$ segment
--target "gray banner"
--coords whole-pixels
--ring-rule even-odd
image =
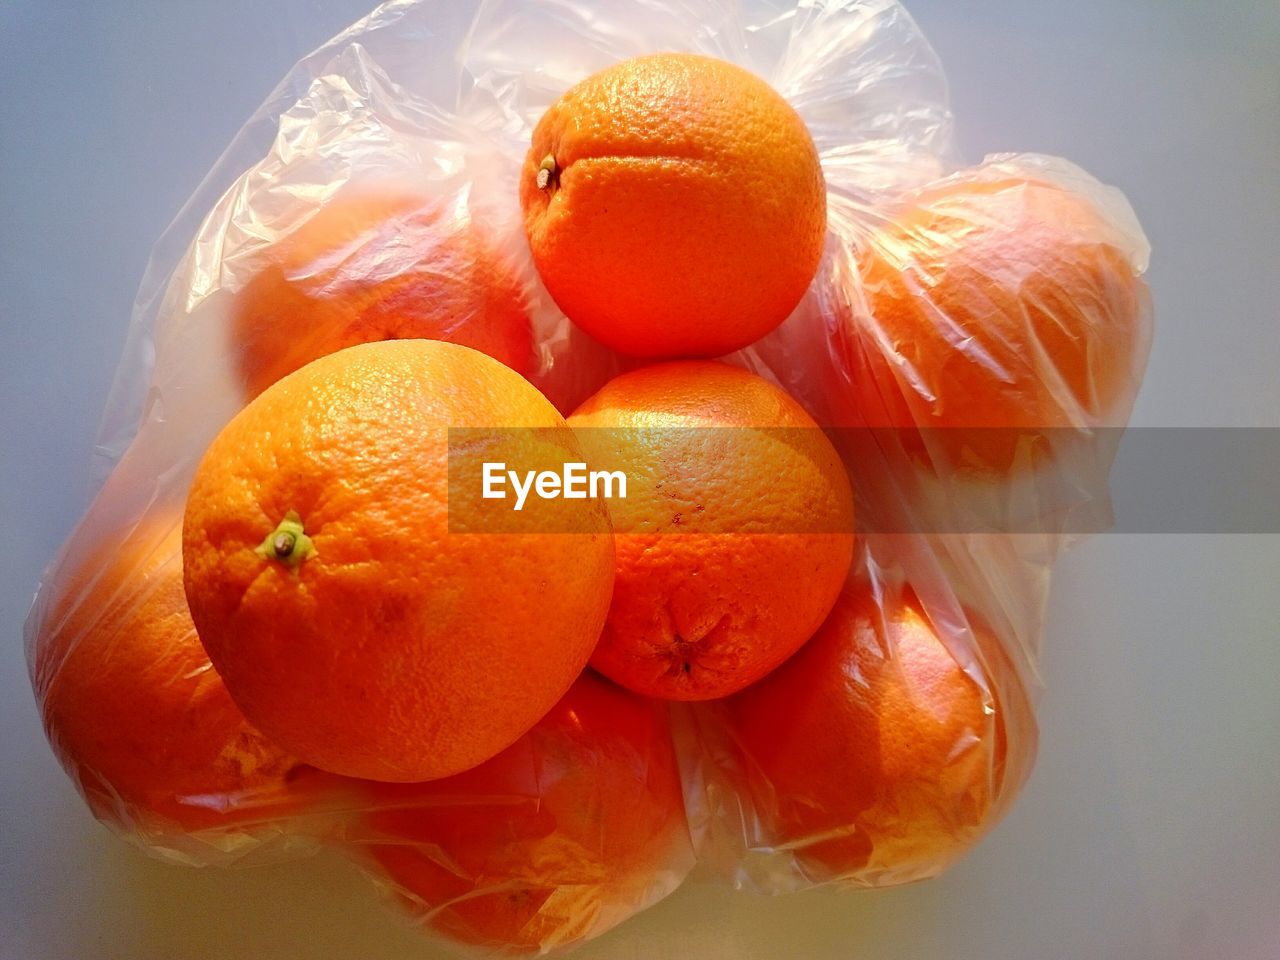
[[[1280,428],[1206,428],[909,430],[840,428],[825,431],[852,479],[856,531],[882,533],[1280,533]],[[771,471],[775,464],[814,454],[813,433],[798,428],[657,427],[649,429],[565,431],[475,428],[450,430],[450,529],[471,532],[578,532],[581,528],[570,500],[598,501],[647,496],[660,504],[644,532],[680,535],[703,533],[832,533],[823,516],[792,514],[771,526],[776,513],[761,505],[760,521],[741,531],[741,503],[721,514],[717,507],[736,498],[734,478]]]

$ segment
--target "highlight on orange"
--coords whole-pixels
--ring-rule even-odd
[[[429,928],[458,941],[518,955],[567,946],[601,933],[673,891],[694,863],[665,705],[635,696],[587,671],[531,731],[492,760],[457,776],[421,784],[368,784],[367,811],[349,832],[370,867]]]
[[[447,202],[406,186],[353,184],[342,189],[291,232],[268,246],[262,266],[234,299],[230,347],[251,398],[309,361],[354,344],[391,339],[441,339],[478,349],[524,375],[529,373],[534,359],[530,316],[521,281],[481,222],[475,221],[457,198]]]
[[[824,433],[788,394],[748,371],[711,361],[681,361],[647,367],[616,377],[569,416],[591,468],[624,473],[628,478],[628,496],[607,501],[615,533],[617,571],[612,604],[591,665],[620,684],[646,695],[690,701],[725,696],[755,682],[792,654],[821,624],[847,576],[853,549],[853,497],[845,467]]]
[[[803,120],[779,93],[745,69],[718,59],[686,53],[663,53],[626,60],[584,79],[552,104],[536,125],[519,184],[526,231],[536,267],[551,296],[569,318],[594,337],[623,354],[646,358],[723,355],[745,346],[773,330],[795,308],[816,273],[825,240],[827,192],[816,148]]]
[[[975,844],[1003,814],[1030,769],[1036,746],[1035,722],[1027,696],[996,636],[975,616],[966,613],[966,625],[933,623],[910,588],[878,598],[866,581],[849,586],[820,630],[798,653],[761,682],[709,708],[700,721],[720,744],[721,776],[745,799],[747,823],[742,828],[751,854],[784,858],[784,870],[762,874],[764,884],[838,881],[867,887],[909,882],[936,875]]]
[[[36,643],[33,673],[45,729],[57,755],[98,818],[128,832],[135,831],[160,843],[188,832],[201,832],[214,844],[218,833],[235,836],[232,846],[243,851],[256,826],[279,831],[284,820],[316,806],[327,780],[263,736],[237,709],[196,635],[183,591],[180,540],[180,514],[159,512],[148,517],[121,542],[104,542],[73,567]]]
[[[1149,346],[1150,296],[1133,251],[1134,242],[1117,221],[1090,198],[1008,162],[964,171],[908,195],[866,236],[856,251],[865,311],[843,330],[840,345],[852,379],[851,395],[836,407],[841,421],[925,432],[905,440],[914,451],[940,457],[949,468],[976,475],[1004,475],[1017,463],[1050,453],[1054,428],[1085,428],[1121,423],[1135,394]]]
[[[585,666],[600,633],[610,599],[614,563],[609,518],[600,499],[559,500],[543,505],[554,526],[519,525],[527,514],[507,513],[513,526],[497,533],[471,532],[450,505],[450,428],[495,428],[489,441],[459,457],[478,474],[477,458],[559,464],[583,459],[572,433],[550,403],[516,372],[476,350],[439,341],[405,340],[361,344],[321,358],[274,384],[242,410],[209,446],[195,474],[186,505],[183,545],[186,596],[203,644],[244,714],[275,741],[320,769],[355,777],[410,782],[448,776],[483,762],[514,742],[557,702]]]

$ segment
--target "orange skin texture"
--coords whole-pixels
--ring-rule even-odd
[[[523,374],[530,372],[533,356],[531,325],[523,290],[514,271],[488,241],[482,227],[442,204],[408,190],[382,187],[345,190],[268,249],[265,264],[237,296],[232,311],[232,348],[250,398],[311,360],[355,344],[389,339],[438,338],[476,348]]]
[[[688,54],[665,53],[628,60],[584,79],[551,106],[537,124],[520,180],[520,199],[534,262],[549,292],[568,317],[604,344],[633,357],[718,356],[741,348],[770,332],[793,310],[816,273],[827,227],[825,184],[814,143],[799,115],[774,89],[744,69],[717,59]],[[546,188],[538,188],[539,166],[551,155],[557,168]]]
[[[751,373],[712,361],[680,361],[641,369],[615,378],[569,417],[593,470],[622,470],[628,477],[627,497],[608,501],[616,535],[617,572],[612,607],[591,665],[620,684],[649,696],[693,701],[724,696],[758,680],[798,649],[821,623],[836,598],[850,566],[853,543],[853,502],[848,476],[827,437],[787,394]]]
[[[613,578],[612,540],[604,504],[597,500],[554,500],[553,526],[473,533],[466,510],[449,511],[449,427],[541,428],[518,430],[458,459],[517,459],[528,447],[545,462],[583,458],[561,415],[517,373],[475,350],[438,341],[407,340],[362,344],[315,361],[269,388],[236,416],[210,446],[196,473],[186,507],[183,545],[186,592],[201,639],[239,706],[269,736],[319,768],[350,776],[410,782],[448,776],[487,760],[525,733],[565,692],[584,666],[603,625]],[[293,510],[315,550],[294,566],[258,550]]]
[[[128,829],[203,831],[283,818],[304,808],[302,765],[254,729],[236,707],[195,634],[183,591],[179,516],[149,518],[126,542],[104,544],[74,571],[38,645],[35,672],[45,729],[60,758],[98,818]]]
[[[760,683],[723,702],[717,716],[738,751],[739,790],[751,798],[761,822],[752,846],[786,847],[803,874],[816,881],[839,880],[870,885],[910,881],[934,875],[970,847],[991,826],[1022,779],[1008,769],[1027,770],[1035,748],[1035,726],[1026,696],[995,636],[980,625],[973,626],[979,651],[986,661],[991,697],[956,661],[910,591],[881,611],[866,586],[843,596],[814,638],[793,658]]]
[[[1148,307],[1148,289],[1127,258],[1124,239],[1085,198],[1049,183],[1011,176],[991,181],[950,180],[920,191],[860,248],[859,267],[873,327],[879,328],[883,343],[864,343],[865,368],[857,371],[854,398],[871,426],[936,428],[929,438],[952,466],[976,473],[1006,473],[1024,443],[1045,445],[1038,429],[1105,424],[1132,389],[1146,349],[1140,319]]]
[[[693,864],[679,776],[665,706],[635,696],[587,672],[528,734],[485,764],[457,776],[419,785],[373,785],[368,818],[353,830],[371,856],[374,872],[393,883],[402,901],[436,931],[463,942],[520,954],[572,943],[603,932],[676,883]]]

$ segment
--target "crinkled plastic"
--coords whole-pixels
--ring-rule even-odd
[[[523,953],[569,945],[603,932],[675,890],[695,864],[684,809],[681,780],[666,704],[632,694],[587,671],[532,731],[496,757],[460,775],[420,784],[365,783],[359,812],[347,825],[342,837],[375,878],[425,926],[459,944],[497,952]]]
[[[33,681],[53,746],[99,817],[152,853],[192,864],[237,862],[342,842],[429,926],[459,942],[519,952],[565,946],[601,932],[674,889],[694,864],[737,885],[773,892],[830,882],[872,887],[933,876],[969,848],[1010,805],[1034,760],[1037,653],[1052,561],[1079,531],[1105,525],[1113,434],[1096,428],[1123,426],[1137,390],[1151,336],[1144,236],[1124,198],[1062,159],[1004,154],[962,169],[955,151],[944,76],[933,52],[903,8],[891,0],[645,0],[616,4],[487,0],[473,10],[430,0],[391,0],[298,64],[244,127],[153,251],[95,451],[100,494],[44,578],[25,629]],[[562,707],[509,751],[474,772],[418,790],[348,782],[292,762],[239,718],[186,623],[173,535],[197,460],[221,427],[265,384],[311,357],[365,338],[427,336],[472,344],[521,370],[565,413],[618,372],[636,366],[575,330],[539,283],[524,237],[515,185],[534,123],[550,103],[582,76],[633,55],[683,49],[729,59],[764,77],[795,105],[815,138],[829,190],[825,257],[805,299],[778,331],[729,358],[788,389],[832,435],[850,470],[862,528],[846,594],[819,636],[766,681],[731,699],[673,710],[687,823],[666,794],[640,837],[633,809],[622,854],[608,816],[628,795],[669,789],[676,768],[664,710],[583,679],[594,720],[570,731]],[[105,733],[62,709],[97,697],[156,721]],[[176,739],[155,732],[199,728],[208,761],[175,777]],[[484,904],[507,895],[521,904],[519,930],[486,928]],[[442,284],[450,302],[422,327],[407,320]],[[489,860],[468,855],[485,831],[508,829]],[[289,320],[256,344],[243,335],[273,313]],[[158,609],[170,619],[161,636],[139,629]]]

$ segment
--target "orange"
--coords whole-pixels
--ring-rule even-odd
[[[521,176],[520,197],[534,262],[549,292],[568,317],[593,336],[622,353],[640,357],[717,356],[739,349],[768,333],[794,309],[815,274],[824,244],[826,217],[825,183],[814,143],[797,112],[765,82],[729,62],[691,54],[667,53],[630,59],[589,77],[557,99],[538,122]]]
[[[547,530],[514,517],[509,528],[477,530],[467,510],[450,508],[450,497],[466,492],[452,485],[450,472],[485,460],[581,461],[582,453],[558,412],[520,375],[476,350],[437,341],[405,340],[362,344],[319,359],[275,384],[243,409],[212,442],[196,472],[187,503],[183,541],[186,592],[200,637],[238,705],[265,733],[306,761],[331,772],[380,780],[418,781],[455,774],[495,755],[528,730],[560,698],[581,671],[598,637],[610,599],[614,550],[606,512],[599,499],[557,500]],[[448,435],[450,428],[502,428],[460,445],[451,458]]]
[[[237,296],[233,306],[232,349],[250,396],[313,359],[357,343],[391,339],[425,338],[446,340],[477,348],[522,373],[528,373],[533,359],[530,320],[521,283],[480,226],[464,211],[403,187],[348,187],[267,249],[264,265]]]
[[[369,802],[372,811],[353,834],[367,843],[374,871],[393,884],[401,899],[436,931],[464,942],[522,954],[568,944],[600,933],[672,891],[693,863],[667,714],[662,704],[636,697],[587,672],[557,706],[518,742],[481,766],[452,778],[415,785],[375,785]]]
[[[738,751],[739,791],[750,798],[759,819],[750,846],[785,851],[804,875],[814,881],[837,879],[872,886],[933,876],[973,844],[988,829],[1020,783],[1036,747],[1034,722],[1025,694],[994,634],[970,616],[976,648],[965,635],[950,632],[945,642],[910,590],[880,606],[865,583],[844,595],[814,638],[793,658],[760,683],[723,702],[718,717]],[[953,649],[975,658],[980,684],[953,655]]]
[[[858,335],[862,344],[848,351],[851,366],[858,368],[854,397],[870,426],[928,428],[925,444],[933,444],[951,466],[980,473],[1004,473],[1024,446],[1046,447],[1045,429],[1099,425],[1113,421],[1134,391],[1147,348],[1142,320],[1148,308],[1148,290],[1125,252],[1130,243],[1086,198],[1054,184],[1011,172],[985,180],[963,174],[923,189],[902,205],[859,249],[859,267],[870,316]]]
[[[37,642],[34,672],[46,731],[58,755],[99,819],[130,829],[198,831],[279,819],[302,808],[302,765],[252,727],[236,707],[196,636],[183,593],[179,517],[171,514],[151,516],[124,541],[102,544],[73,569]]]
[[[628,478],[627,496],[608,501],[616,535],[617,574],[613,601],[592,665],[618,683],[650,696],[693,700],[725,696],[759,679],[795,651],[817,629],[836,598],[850,566],[853,540],[853,502],[847,473],[827,437],[787,394],[749,372],[712,361],[683,361],[648,367],[614,379],[569,417],[593,470],[622,471]]]

